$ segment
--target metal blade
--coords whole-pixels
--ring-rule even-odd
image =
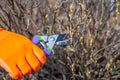
[[[58,39],[57,37],[57,41],[62,41],[66,35],[67,34],[59,34]]]
[[[66,39],[68,40],[61,41],[57,41],[56,44],[56,45],[61,46],[66,46],[70,41],[70,39]]]

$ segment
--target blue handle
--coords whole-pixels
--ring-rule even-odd
[[[50,56],[51,52],[51,51],[45,48],[43,50],[47,57]]]
[[[32,38],[32,42],[37,45],[38,43],[39,45],[40,39],[39,41],[38,35],[36,35]]]

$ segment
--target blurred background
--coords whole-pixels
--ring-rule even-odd
[[[66,33],[68,34],[68,38],[72,39],[71,40],[70,44],[63,48],[61,47],[55,46],[55,54],[52,54],[49,58],[48,56],[47,62],[43,67],[38,73],[34,73],[26,77],[26,76],[21,79],[24,80],[120,80],[120,0],[0,0],[0,26],[5,29],[14,32],[18,32],[16,33],[22,34],[31,39],[35,34],[44,35],[58,34],[62,33]],[[1,68],[0,71],[0,80],[11,80],[11,79],[7,73]]]

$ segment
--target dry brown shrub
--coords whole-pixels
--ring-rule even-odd
[[[119,0],[112,0],[115,2],[112,3],[109,1],[113,1],[111,0],[1,0],[0,5],[0,26],[1,26],[6,29],[12,31],[22,34],[30,38],[31,39],[35,34],[44,35],[56,34],[63,33],[67,33],[69,38],[71,39],[71,43],[67,46],[64,48],[59,47],[55,47],[55,52],[56,54],[50,56],[47,61],[46,65],[37,73],[31,75],[27,77],[23,77],[23,80],[116,80],[120,79],[120,20],[120,12],[119,14],[120,6],[120,2]],[[1,80],[10,80],[10,78],[2,69],[0,73],[1,74],[0,79]]]

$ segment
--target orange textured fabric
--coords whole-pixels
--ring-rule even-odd
[[[13,79],[18,79],[22,77],[22,75],[26,75],[30,74],[33,70],[35,72],[39,70],[46,62],[46,57],[43,51],[34,44],[27,38],[19,34],[12,32],[7,31],[0,28],[0,66],[6,70]]]

